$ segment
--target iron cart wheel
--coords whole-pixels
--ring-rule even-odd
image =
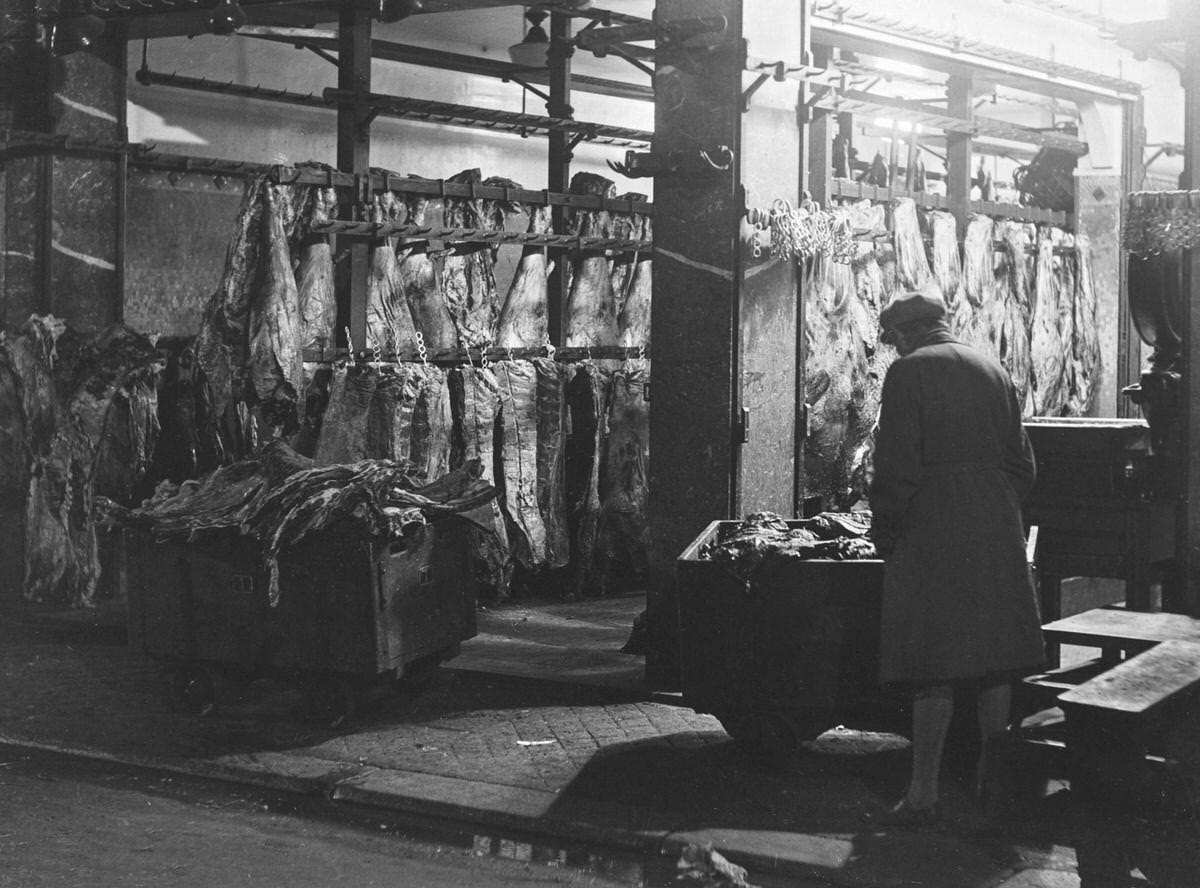
[[[195,663],[184,663],[175,668],[172,678],[172,700],[184,712],[203,717],[211,714],[216,708],[215,682],[210,672],[204,667]]]
[[[357,689],[347,677],[335,675],[319,675],[310,677],[304,684],[305,715],[309,720],[331,728],[337,728],[353,717],[356,710]]]

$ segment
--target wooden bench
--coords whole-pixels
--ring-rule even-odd
[[[1147,755],[1154,752],[1166,731],[1188,717],[1200,701],[1200,640],[1169,639],[1163,640],[1057,696],[1066,718],[1066,742],[1073,789],[1080,789],[1083,794],[1116,792],[1127,800],[1162,791],[1147,779]],[[1162,626],[1179,626],[1178,621],[1157,621]],[[1121,642],[1146,643],[1143,636]],[[1141,613],[1137,616],[1179,616]],[[1199,627],[1200,621],[1184,618]]]
[[[1141,612],[1118,607],[1104,607],[1090,610],[1048,623],[1043,626],[1043,633],[1048,641],[1100,648],[1107,656],[1140,652],[1164,641],[1182,641],[1200,643],[1200,620],[1186,615],[1160,612]]]

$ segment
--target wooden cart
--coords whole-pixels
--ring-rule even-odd
[[[269,602],[268,578],[258,541],[231,531],[209,531],[193,541],[156,541],[149,533],[127,528],[123,535],[130,647],[173,666],[173,691],[176,701],[190,711],[205,715],[216,706],[215,678],[223,676],[243,681],[269,676],[287,679],[303,688],[311,717],[335,726],[352,714],[356,698],[366,687],[388,680],[421,681],[441,662],[458,654],[460,642],[475,635],[475,589],[470,564],[467,523],[454,519],[439,519],[392,543],[321,532],[280,554],[278,603]]]
[[[713,521],[677,559],[682,703],[698,711],[715,714],[733,739],[757,751],[784,752],[836,725],[908,731],[904,700],[879,688],[878,662],[883,572],[883,560],[838,561],[822,559],[766,562],[757,568],[749,585],[721,562],[701,558],[702,548],[719,537],[723,525],[736,526],[738,521]]]

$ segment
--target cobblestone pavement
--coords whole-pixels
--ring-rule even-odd
[[[806,753],[781,762],[752,759],[735,747],[713,717],[648,700],[635,691],[441,669],[428,691],[381,697],[340,729],[317,727],[297,716],[302,696],[285,682],[257,681],[240,698],[227,694],[219,711],[203,719],[169,707],[164,668],[129,652],[119,639],[9,622],[0,624],[0,742],[80,752],[88,755],[331,794],[335,798],[491,823],[496,830],[511,829],[676,853],[686,842],[710,842],[763,879],[799,874],[842,885],[1046,888],[1129,885],[1198,886],[1200,835],[1192,819],[1148,820],[1126,812],[1082,809],[1062,787],[1023,809],[1016,820],[990,824],[952,778],[946,783],[946,827],[928,834],[865,829],[859,814],[899,795],[908,770],[903,743],[846,743],[829,734]]]

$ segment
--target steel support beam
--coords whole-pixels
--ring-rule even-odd
[[[560,119],[573,118],[573,109],[570,103],[572,84],[572,68],[571,18],[558,12],[550,15],[550,33],[551,45],[548,70],[549,98],[547,109],[549,116]],[[559,346],[563,343],[565,307],[567,297],[568,263],[564,257],[559,257],[549,277],[548,329],[552,345]],[[571,152],[570,134],[563,131],[551,131],[548,135],[547,186],[550,191],[563,193],[568,190],[570,178]],[[564,207],[556,206],[551,210],[553,231],[566,231]]]
[[[970,212],[972,174],[972,136],[966,133],[948,131],[946,135],[947,145],[947,193],[951,209],[955,216],[960,236],[964,233]],[[952,76],[948,84],[948,103],[949,115],[969,121],[973,114],[973,82],[970,76]]]
[[[371,19],[366,10],[353,3],[345,3],[340,10],[338,38],[338,90],[352,95],[352,100],[339,103],[337,114],[337,166],[339,170],[365,176],[369,174],[370,154],[370,111],[366,99],[371,91]],[[339,293],[348,293],[348,299],[339,299],[339,329],[349,328],[350,342],[345,344],[354,352],[366,350],[369,264],[369,245],[363,241],[350,243],[348,265],[338,269]],[[344,306],[347,315],[340,315]]]

